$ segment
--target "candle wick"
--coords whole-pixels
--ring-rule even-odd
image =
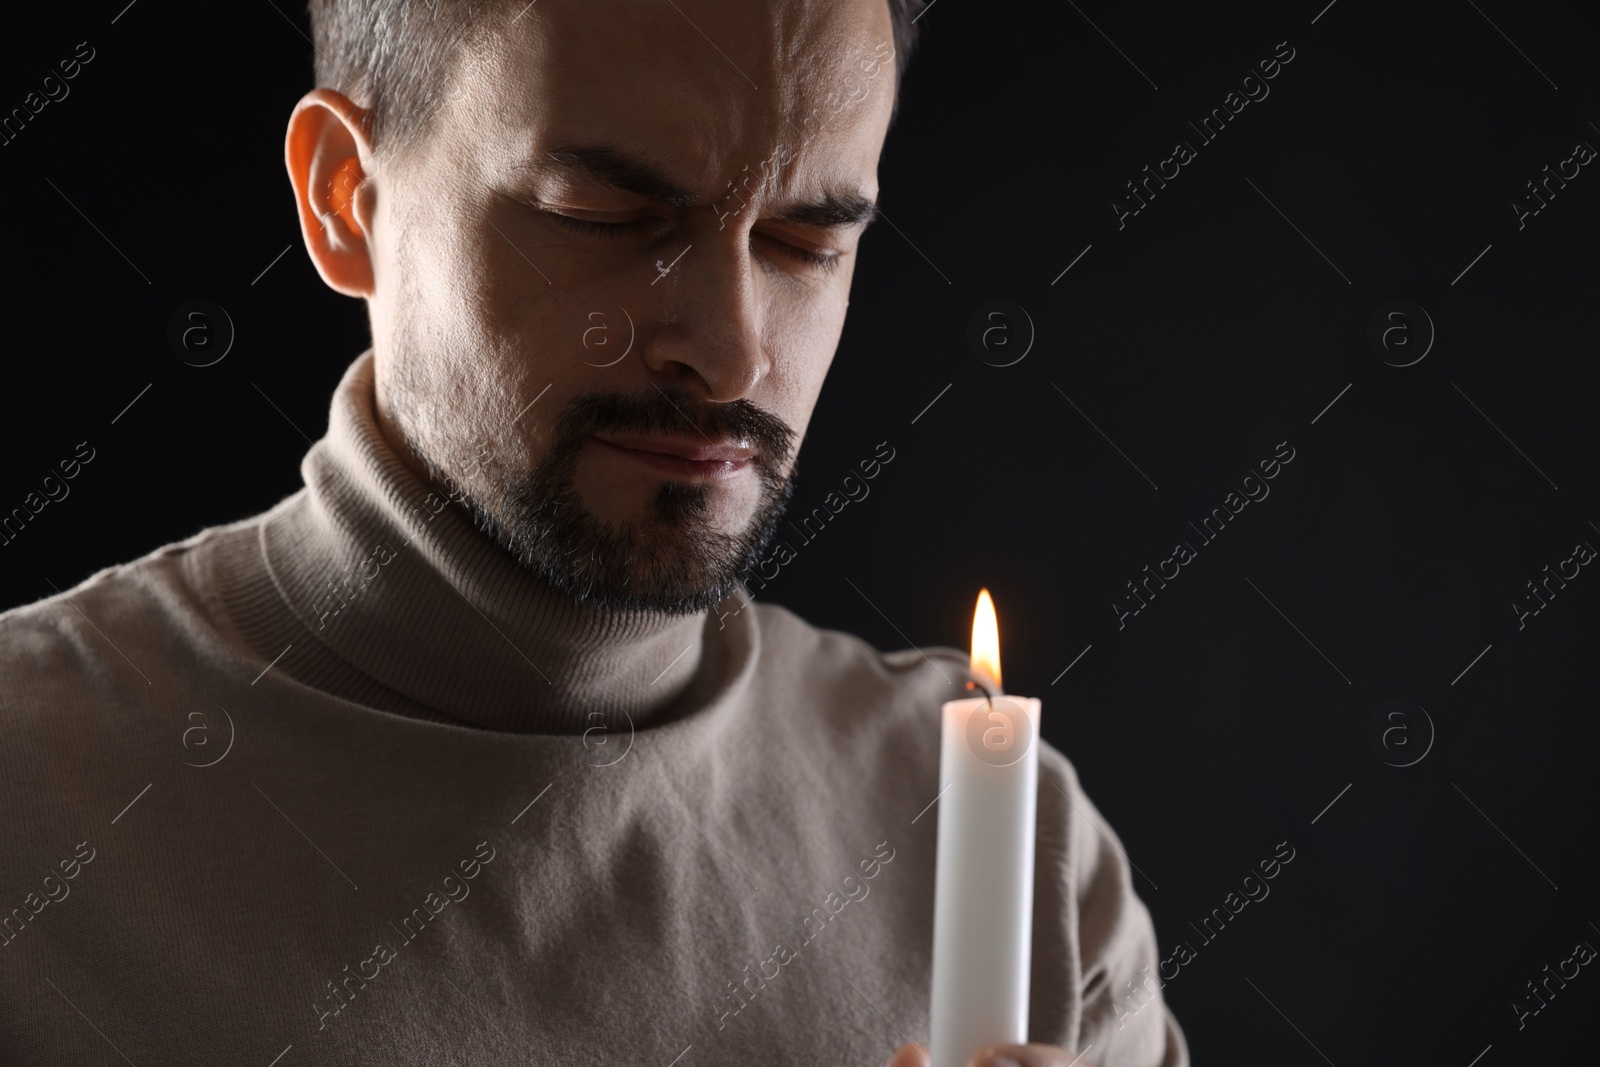
[[[968,690],[976,689],[984,693],[986,704],[991,707],[993,706],[993,699],[998,691],[998,686],[993,692],[979,677],[972,677],[967,681],[966,686]]]

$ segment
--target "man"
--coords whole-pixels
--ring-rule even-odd
[[[794,479],[794,459],[842,330],[857,244],[877,199],[876,167],[912,34],[907,1],[547,0],[535,4],[313,0],[318,83],[291,116],[285,154],[306,246],[326,283],[367,303],[373,346],[349,367],[333,399],[328,433],[304,457],[305,487],[260,516],[198,533],[1,618],[0,705],[3,709],[0,1060],[6,1063],[271,1064],[575,1063],[696,1064],[922,1063],[908,1037],[927,1033],[932,917],[939,704],[965,693],[962,653],[885,653],[752,600],[742,580],[768,548]],[[1029,1046],[985,1053],[981,1063],[1171,1067],[1188,1063],[1183,1034],[1160,997],[1153,929],[1116,840],[1061,753],[1041,751]],[[887,441],[860,477],[894,458]]]

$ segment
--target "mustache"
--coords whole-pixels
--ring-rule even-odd
[[[666,390],[655,387],[644,393],[633,395],[597,392],[582,394],[570,401],[555,425],[557,445],[562,451],[579,446],[584,438],[597,434],[638,432],[674,435],[695,432],[712,440],[728,437],[749,441],[759,452],[758,461],[778,469],[789,459],[797,433],[780,418],[743,399],[719,403],[701,401],[680,390]]]

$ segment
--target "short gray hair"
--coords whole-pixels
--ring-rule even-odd
[[[428,123],[438,109],[445,83],[477,17],[489,11],[525,4],[525,0],[308,0],[315,55],[314,74],[316,85],[337,90],[368,111],[367,133],[373,144],[389,152],[404,148]],[[917,36],[917,20],[927,5],[924,0],[887,0],[892,22],[895,60],[893,121],[898,112],[899,87]]]

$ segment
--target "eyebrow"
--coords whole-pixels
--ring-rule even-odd
[[[518,169],[535,171],[555,169],[580,178],[675,207],[694,208],[711,206],[711,202],[682,187],[654,165],[609,144],[585,145],[567,144],[549,149],[543,156],[520,165]],[[815,198],[787,205],[771,216],[773,221],[824,229],[869,224],[877,217],[877,201],[852,190],[830,190]]]

